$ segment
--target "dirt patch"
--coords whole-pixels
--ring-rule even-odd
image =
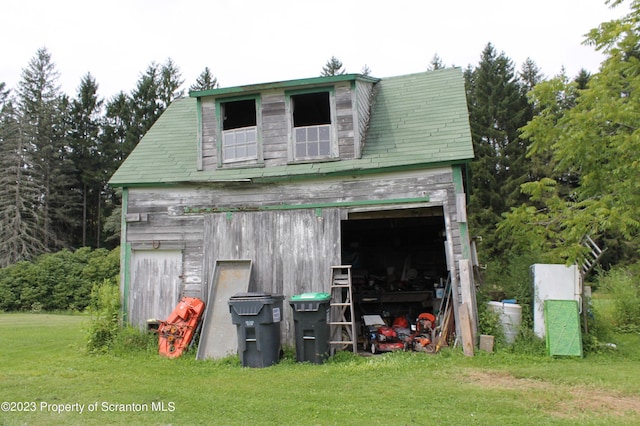
[[[631,413],[640,414],[640,397],[634,396],[627,396],[611,391],[606,391],[586,386],[571,386],[553,383],[541,380],[518,378],[508,374],[496,372],[484,372],[473,371],[465,373],[462,381],[474,384],[486,389],[540,390],[550,392],[560,397],[548,414],[564,418],[574,418],[581,417],[588,413],[592,413],[600,415],[617,415],[621,416]]]

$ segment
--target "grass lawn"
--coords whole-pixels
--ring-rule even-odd
[[[244,425],[272,424],[285,425],[453,425],[640,424],[640,335],[619,336],[616,353],[591,355],[583,359],[554,358],[511,354],[505,351],[466,358],[457,350],[446,350],[437,355],[418,353],[397,353],[355,358],[345,353],[322,365],[298,364],[289,359],[265,369],[241,368],[236,357],[220,361],[195,361],[193,352],[177,360],[169,360],[152,353],[137,352],[126,356],[88,355],[84,349],[83,316],[0,313],[0,400],[3,404],[0,419],[1,425],[123,424],[184,425],[199,424]]]

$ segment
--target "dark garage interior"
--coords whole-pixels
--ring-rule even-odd
[[[354,306],[356,320],[363,315],[380,314],[389,325],[395,318],[403,316],[413,323],[420,313],[429,312],[437,315],[440,304],[440,294],[447,279],[447,272],[445,250],[445,226],[442,208],[420,208],[369,212],[350,213],[348,220],[342,221],[342,264],[352,265],[352,275]]]

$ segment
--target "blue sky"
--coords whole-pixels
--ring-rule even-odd
[[[488,41],[512,59],[518,68],[527,57],[533,58],[546,76],[554,76],[564,66],[569,76],[574,76],[582,67],[594,73],[603,57],[591,48],[581,44],[586,33],[600,23],[624,15],[626,6],[610,10],[603,0],[451,0],[447,1],[419,0],[382,1],[378,0],[109,0],[20,0],[2,6],[3,24],[0,28],[0,80],[10,88],[16,88],[22,71],[39,48],[44,46],[49,50],[60,74],[61,89],[74,96],[82,77],[89,71],[97,79],[100,96],[108,98],[122,90],[128,93],[151,61],[162,63],[169,57],[180,67],[186,86],[191,85],[207,65],[223,87],[319,76],[322,67],[331,56],[339,58],[349,73],[359,73],[366,64],[376,78],[424,71],[437,53],[447,65],[476,65]]]

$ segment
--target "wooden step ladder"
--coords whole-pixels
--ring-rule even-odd
[[[331,288],[330,315],[330,334],[329,338],[330,348],[330,355],[334,355],[336,351],[347,349],[351,345],[354,353],[357,353],[357,337],[354,313],[351,272],[351,265],[331,266],[332,275]]]

